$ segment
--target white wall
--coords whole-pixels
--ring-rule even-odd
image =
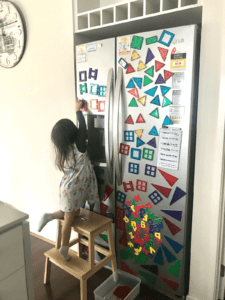
[[[27,30],[27,44],[23,58],[17,66],[11,69],[0,68],[0,190],[0,199],[11,204],[30,215],[30,229],[35,232],[40,217],[45,211],[50,212],[59,209],[58,202],[58,189],[59,181],[62,175],[54,166],[54,154],[50,139],[51,128],[59,119],[64,118],[74,119],[75,115],[74,110],[75,91],[74,76],[73,32],[72,15],[72,0],[63,0],[45,1],[39,0],[14,0],[13,3],[17,4],[21,9],[25,18]],[[43,230],[43,235],[51,239],[55,238],[55,221]]]

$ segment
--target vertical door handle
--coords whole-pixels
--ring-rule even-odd
[[[117,77],[115,90],[115,94],[114,113],[113,123],[114,125],[114,132],[113,136],[114,152],[115,172],[116,171],[117,182],[119,186],[122,184],[122,169],[119,154],[119,146],[120,148],[119,141],[119,111],[120,103],[121,91],[123,75],[123,69],[120,67],[118,67]]]

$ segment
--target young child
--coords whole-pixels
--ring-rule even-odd
[[[68,253],[70,236],[71,234],[71,226],[73,219],[79,215],[80,209],[85,203],[87,199],[89,205],[92,205],[99,201],[97,182],[93,167],[87,153],[86,139],[87,137],[85,118],[80,110],[80,102],[77,98],[75,108],[76,113],[79,123],[79,129],[75,126],[73,122],[68,119],[62,119],[56,123],[52,130],[51,137],[53,143],[55,147],[56,155],[55,163],[59,170],[64,172],[64,175],[60,183],[59,194],[60,202],[59,200],[60,210],[51,214],[49,213],[45,213],[40,220],[38,227],[39,233],[48,222],[54,219],[65,219],[62,230],[62,245],[60,249],[61,254],[64,256],[65,260],[69,260],[70,256]]]

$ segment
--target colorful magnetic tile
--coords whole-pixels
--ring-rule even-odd
[[[86,100],[81,100],[83,101],[83,105],[80,109],[81,111],[86,112],[88,111],[88,104]]]
[[[140,149],[132,148],[131,147],[131,152],[130,156],[132,159],[141,160],[141,150]]]
[[[139,164],[133,163],[129,163],[128,170],[129,173],[138,174],[139,174]]]
[[[161,246],[158,250],[154,259],[154,263],[161,265],[163,265],[164,264],[162,252]]]
[[[145,123],[145,121],[141,113],[140,113],[136,121],[136,123]]]
[[[147,86],[149,84],[153,82],[153,80],[147,76],[145,74],[144,77],[144,81],[143,86]]]
[[[108,206],[103,203],[100,203],[100,212],[102,215],[106,215],[105,214],[108,208]]]
[[[117,218],[123,219],[125,215],[125,210],[117,206],[115,210],[115,214]]]
[[[114,190],[113,188],[106,184],[105,188],[104,201],[111,195]]]
[[[155,137],[151,139],[147,144],[151,146],[152,147],[156,148],[156,141]]]
[[[137,257],[135,261],[134,260],[134,264],[138,264],[147,262],[148,260],[148,258],[145,253],[141,252]]]
[[[126,87],[127,88],[135,88],[135,86],[132,78],[131,78],[128,83]]]
[[[165,70],[164,71],[164,77],[165,81],[166,81],[174,75],[175,74],[169,71]]]
[[[137,71],[140,71],[148,67],[140,60],[138,66]]]
[[[170,204],[171,205],[182,198],[182,197],[186,195],[186,192],[185,192],[181,189],[178,187],[176,187],[176,189],[174,193],[171,201]]]
[[[126,70],[126,74],[129,74],[135,72],[135,70],[131,64],[129,62]]]
[[[99,96],[101,97],[105,97],[106,95],[106,91],[107,87],[105,86],[99,86]]]
[[[144,107],[146,104],[146,100],[147,96],[143,96],[143,97],[137,99],[137,101],[139,101]]]
[[[157,205],[159,202],[163,200],[163,199],[160,194],[156,191],[153,192],[148,196],[153,203],[153,204]]]
[[[125,272],[130,273],[132,275],[136,275],[136,273],[129,267],[123,262],[120,267],[121,270]]]
[[[166,65],[165,64],[156,60],[155,61],[155,71],[157,72],[162,68]]]
[[[123,154],[124,155],[129,155],[129,152],[130,146],[122,143],[120,145],[120,149],[119,153]]]
[[[98,101],[98,112],[104,112],[105,110],[105,101]]]
[[[150,274],[140,271],[139,272],[146,280],[152,284],[154,284],[156,280],[156,277]]]
[[[94,110],[98,110],[98,100],[96,99],[91,99],[90,102],[90,109]]]
[[[145,144],[145,142],[144,142],[140,139],[137,137],[136,143],[136,147],[139,147]]]
[[[133,97],[128,106],[131,107],[138,107],[137,103],[134,97]]]
[[[122,202],[120,203],[124,203],[126,198],[126,194],[120,191],[117,191],[117,195],[116,193],[117,197],[117,201]]]
[[[143,129],[138,129],[140,130],[136,130],[134,131],[136,135],[140,138],[141,138],[143,133]]]
[[[159,119],[159,113],[158,108],[157,108],[153,110],[149,115],[158,119]]]
[[[116,219],[116,228],[120,230],[125,231],[126,229],[125,223],[126,224],[123,219],[117,218]]]
[[[149,265],[143,264],[145,265],[140,265],[141,267],[152,273],[156,275],[158,275],[159,271],[158,273],[158,266],[156,265]]]
[[[142,87],[142,83],[143,79],[138,77],[133,77],[133,81],[135,82],[139,89],[143,88]]]
[[[124,231],[120,239],[119,240],[119,244],[124,245],[122,246],[127,247],[127,236],[126,231]]]
[[[166,30],[163,30],[163,31],[158,41],[160,43],[168,47],[169,47],[175,35],[175,34],[172,33]]]
[[[168,247],[165,247],[162,243],[161,245],[164,252],[168,262],[170,263],[174,261],[176,261],[176,257],[166,248]]]
[[[170,273],[176,277],[178,277],[181,263],[181,260],[180,259],[176,261],[168,270]]]
[[[139,178],[136,182],[136,189],[140,191],[145,192],[147,191],[147,182],[142,180],[139,180]]]
[[[133,36],[131,44],[131,48],[137,49],[139,50],[141,49],[144,38],[139,36]]]
[[[122,58],[120,58],[118,62],[124,69],[127,69],[128,65],[128,63]]]
[[[162,126],[164,126],[173,125],[174,124],[171,119],[170,119],[167,115],[164,119]]]
[[[79,81],[82,82],[87,81],[87,72],[85,71],[80,71],[79,74]]]
[[[81,84],[79,85],[80,91],[81,96],[83,93],[87,93],[87,83],[83,83],[85,84]]]
[[[149,135],[158,136],[159,136],[158,132],[155,126],[153,126],[149,133]]]
[[[89,77],[87,78],[92,79],[92,77],[95,81],[97,79],[98,71],[98,69],[95,69],[89,68]]]
[[[150,96],[154,97],[157,89],[159,87],[157,86],[155,87],[150,89],[144,92],[145,93]]]
[[[154,77],[154,66],[153,66],[149,68],[144,72],[147,74],[152,77]]]
[[[123,186],[126,193],[128,190],[134,191],[134,189],[132,181],[128,181],[130,182],[123,182]]]
[[[104,241],[108,243],[108,236],[104,234],[99,234],[99,235]]]
[[[134,97],[139,98],[139,95],[138,90],[139,89],[135,88],[128,91],[128,93],[129,93],[134,96]]]
[[[129,142],[134,142],[134,131],[124,131],[124,141]]]
[[[158,170],[164,178],[169,184],[171,187],[173,186],[178,179],[178,178],[160,169],[158,169]]]
[[[157,167],[155,166],[146,164],[145,167],[145,175],[153,177],[157,177],[156,176]]]
[[[182,211],[174,210],[160,210],[163,212],[175,219],[179,221],[181,221],[182,217]]]
[[[147,52],[145,64],[149,63],[150,61],[154,59],[155,56],[154,55],[150,49],[148,47],[148,52]]]
[[[136,50],[133,50],[131,58],[131,61],[135,60],[139,58],[140,58],[140,56],[137,52]]]
[[[143,152],[142,158],[145,159],[152,161],[154,157],[154,150],[153,149],[145,148],[144,147]]]
[[[161,74],[159,74],[157,79],[155,83],[156,84],[164,84],[165,82],[165,81]]]
[[[90,83],[90,94],[97,95],[99,95],[99,85],[97,84]]]
[[[173,290],[176,291],[178,288],[179,284],[175,282],[160,275],[159,277]]]
[[[161,90],[162,96],[166,96],[164,95],[167,94],[171,88],[171,87],[164,86],[160,86]]]
[[[157,42],[158,40],[158,36],[153,36],[149,38],[146,38],[146,45],[152,44]]]
[[[176,235],[181,229],[166,218],[164,216],[163,218],[169,229],[172,235]]]
[[[163,236],[165,237],[167,241],[176,253],[179,253],[183,247],[181,244],[173,240],[165,235]]]
[[[166,97],[164,97],[162,105],[162,107],[165,107],[172,104],[172,102]]]
[[[169,50],[164,48],[158,47],[158,49],[163,60],[165,61],[167,57],[168,51]]]
[[[154,184],[151,185],[158,190],[164,197],[168,198],[170,194],[171,190],[171,189],[166,187]]]
[[[126,120],[125,123],[130,124],[134,124],[134,122],[131,115],[129,115]]]

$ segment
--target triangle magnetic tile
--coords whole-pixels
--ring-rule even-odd
[[[101,259],[101,260],[105,258],[105,255],[97,251],[97,253]]]
[[[157,189],[161,194],[167,198],[168,198],[172,189],[158,185],[154,184],[150,184]]]
[[[140,140],[137,136],[136,147],[139,147],[145,144],[146,143],[141,140],[141,138]]]
[[[160,106],[160,100],[158,95],[149,103],[154,104]]]
[[[165,107],[172,104],[172,102],[166,97],[164,97],[162,107]]]
[[[153,66],[149,68],[144,72],[147,74],[152,77],[154,77],[154,66]]]
[[[141,78],[133,77],[133,80],[139,88],[140,90],[142,87],[142,83],[143,79]]]
[[[133,97],[128,106],[131,107],[138,107],[137,103],[134,97]]]
[[[181,244],[173,240],[165,235],[164,236],[170,245],[176,253],[179,253],[183,247]]]
[[[127,69],[126,70],[126,74],[129,74],[135,72],[135,70],[129,62]]]
[[[156,148],[156,141],[155,136],[154,138],[150,140],[147,144],[155,148]]]
[[[148,261],[148,258],[145,253],[141,252],[136,258],[136,261],[135,259],[134,264],[144,263]]]
[[[161,74],[160,73],[155,83],[156,84],[164,84],[165,82],[165,81]]]
[[[100,212],[102,215],[106,215],[105,214],[108,208],[108,206],[101,202],[100,205]]]
[[[141,113],[140,113],[136,121],[136,123],[145,123],[145,121]]]
[[[156,280],[156,277],[150,274],[140,271],[139,272],[146,280],[152,284],[154,284]]]
[[[166,96],[164,95],[172,88],[170,87],[164,86],[160,86],[161,90],[162,96]]]
[[[132,79],[130,79],[126,87],[127,88],[135,88],[135,87],[134,83]]]
[[[158,109],[157,107],[156,109],[152,111],[149,115],[153,116],[151,117],[159,118],[159,114]]]
[[[139,138],[141,138],[141,137],[143,133],[143,129],[139,129],[141,130],[136,130],[134,131]]]
[[[170,263],[174,261],[176,261],[176,257],[162,244],[161,245],[162,247],[168,262]]]
[[[176,291],[178,288],[179,284],[175,282],[160,275],[159,278],[160,276],[161,280],[163,280],[172,290]]]
[[[125,122],[125,123],[130,124],[134,124],[133,120],[131,115],[129,115]]]
[[[152,59],[154,59],[155,56],[154,56],[152,52],[148,47],[148,52],[147,52],[145,64],[149,63]]]
[[[158,49],[160,53],[163,60],[165,61],[167,57],[168,51],[169,50],[164,48],[158,47]]]
[[[145,93],[148,95],[152,96],[153,98],[155,94],[158,87],[158,86],[155,87],[150,89],[144,92]]]
[[[156,275],[158,275],[158,266],[156,265],[140,265],[141,267],[155,274]]]
[[[171,187],[173,186],[178,179],[177,177],[173,176],[166,172],[161,170],[162,169],[158,169],[158,170],[165,179],[169,184]]]
[[[108,243],[108,236],[104,234],[99,234],[99,235],[102,239]]]
[[[173,123],[169,117],[167,116],[166,116],[163,122],[162,126],[173,125]]]
[[[170,273],[176,277],[178,277],[181,263],[181,260],[180,259],[176,261],[168,270]]]
[[[162,252],[161,246],[158,250],[154,259],[154,263],[156,263],[160,265],[163,265],[164,264]]]
[[[144,75],[144,82],[143,86],[145,86],[153,82],[153,80],[148,77],[149,76]]]
[[[129,93],[137,98],[139,98],[138,90],[139,89],[136,88],[132,89],[128,91]]]
[[[114,190],[114,189],[110,187],[110,186],[106,184],[105,189],[104,201],[111,195]]]
[[[156,73],[158,71],[165,66],[165,64],[160,62],[156,60],[155,61],[155,67]]]
[[[174,210],[161,210],[161,211],[175,219],[179,221],[181,221],[182,217],[182,211]]]
[[[125,247],[127,247],[127,236],[126,231],[124,231],[119,241],[119,243]]]
[[[135,60],[139,58],[140,58],[140,56],[137,52],[136,50],[133,50],[131,58],[131,61]]]
[[[130,273],[132,275],[136,275],[136,273],[127,265],[123,262],[120,267],[121,270],[125,272]]]
[[[153,126],[149,133],[149,135],[159,136],[158,132],[155,126]]]
[[[165,81],[166,81],[174,75],[175,74],[169,71],[165,70],[164,71],[164,77]]]
[[[139,101],[144,107],[146,103],[146,100],[147,96],[143,96],[143,97],[137,99],[137,101]]]
[[[148,67],[140,60],[138,66],[137,71],[140,71]]]
[[[185,192],[181,189],[178,187],[177,186],[171,201],[170,204],[171,205],[180,199],[187,194],[185,193],[187,192]]]
[[[176,235],[181,229],[167,219],[168,218],[163,217],[163,218],[169,229],[172,235]]]

